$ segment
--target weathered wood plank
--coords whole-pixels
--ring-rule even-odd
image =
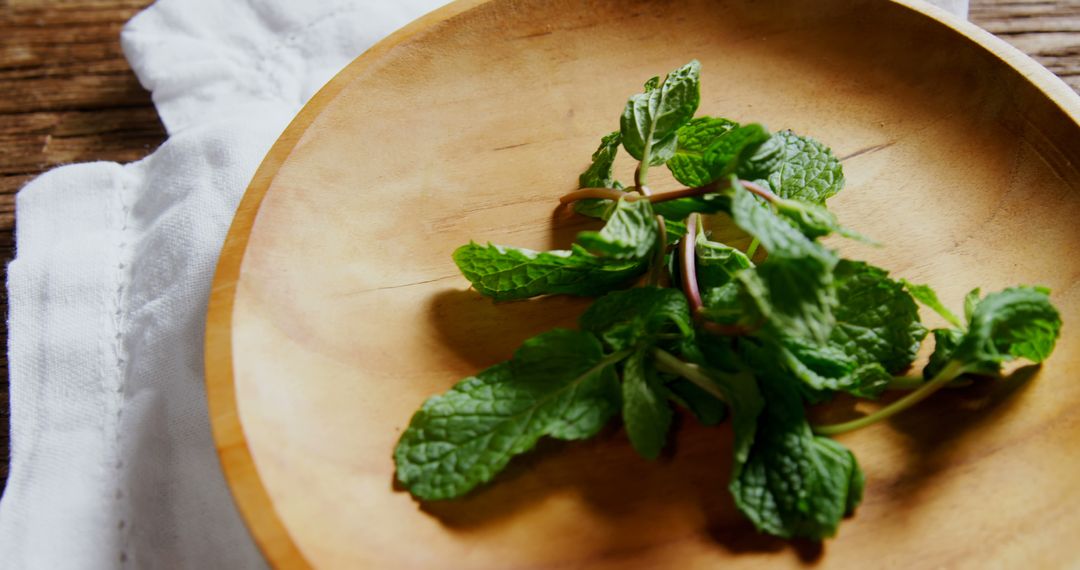
[[[1030,56],[1060,77],[1075,90],[1080,91],[1080,1],[1074,0],[1058,1],[972,0],[970,14],[971,21],[996,34]]]

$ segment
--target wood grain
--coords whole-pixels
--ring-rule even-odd
[[[1002,38],[1030,56],[1063,79],[1075,90],[1080,91],[1080,0],[1059,1],[995,0],[991,1],[972,1],[970,8],[970,20]]]
[[[672,453],[655,464],[638,459],[617,427],[589,442],[542,445],[488,486],[459,501],[420,505],[393,484],[391,449],[412,412],[426,397],[508,355],[524,338],[555,325],[570,325],[586,302],[562,297],[495,305],[471,292],[450,261],[451,249],[471,238],[540,249],[564,245],[581,223],[552,212],[555,197],[574,186],[580,165],[639,80],[683,62],[690,52],[704,63],[702,111],[814,134],[844,156],[849,188],[830,203],[843,218],[889,245],[879,249],[837,241],[842,251],[936,286],[953,305],[976,283],[992,290],[1020,281],[1049,284],[1065,316],[1080,313],[1080,258],[1060,254],[1080,247],[1075,221],[1080,212],[1080,98],[1045,70],[971,25],[944,26],[907,5],[835,0],[778,3],[697,0],[577,3],[566,0],[462,2],[397,34],[352,64],[306,107],[269,154],[243,200],[215,278],[207,332],[207,379],[212,421],[227,476],[256,539],[278,567],[527,567],[534,568],[799,567],[819,562],[834,567],[1065,567],[1080,561],[1068,538],[1079,533],[1076,443],[1080,440],[1079,334],[1067,328],[1057,352],[1042,370],[1025,369],[980,389],[940,395],[891,422],[841,437],[859,456],[869,480],[865,502],[826,545],[793,544],[759,535],[735,510],[724,490],[732,447],[728,428],[706,429],[684,418]],[[853,416],[851,401],[816,411],[825,422]],[[653,29],[673,30],[657,42]]]
[[[128,161],[143,157],[164,140],[164,133],[146,93],[138,85],[120,51],[118,32],[123,23],[151,0],[0,0],[0,93],[0,167],[0,261],[4,267],[13,256],[14,194],[28,180],[45,170],[67,162],[86,160]],[[1063,77],[1075,89],[1080,90],[1080,1],[1035,1],[971,0],[971,20],[996,33]],[[0,354],[0,468],[0,490],[7,477],[8,424],[7,353]],[[0,325],[0,344],[6,344],[6,318]],[[6,289],[0,287],[0,305],[7,307]]]

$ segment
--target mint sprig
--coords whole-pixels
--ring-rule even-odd
[[[760,531],[782,537],[825,538],[836,534],[840,520],[860,503],[866,479],[853,453],[827,436],[862,428],[910,408],[942,388],[998,377],[1005,363],[1019,359],[1040,363],[1050,356],[1060,333],[1061,318],[1044,287],[1015,287],[983,296],[978,288],[965,297],[962,319],[945,307],[931,287],[892,278],[885,269],[843,257],[819,240],[829,234],[870,241],[841,225],[825,204],[845,183],[840,162],[824,144],[804,136],[712,116],[693,117],[700,102],[699,63],[693,61],[660,78],[653,78],[625,104],[619,130],[604,136],[579,180],[580,188],[559,198],[580,214],[605,220],[601,230],[582,232],[568,249],[544,252],[472,242],[455,250],[454,261],[478,292],[500,302],[559,294],[599,297],[581,316],[578,331],[556,329],[528,340],[509,360],[487,369],[428,400],[413,417],[394,450],[398,480],[419,500],[452,499],[492,480],[517,455],[529,451],[541,437],[570,440],[594,437],[612,417],[620,416],[631,445],[646,459],[659,458],[674,424],[674,407],[685,408],[706,426],[730,420],[735,435],[729,489],[737,506]],[[804,407],[842,392],[866,399],[897,388],[909,393],[874,413],[842,424],[811,426]],[[754,240],[746,251],[721,241],[708,231],[710,214],[720,214],[711,224],[731,223]],[[685,188],[660,193],[647,186],[651,167],[664,165]],[[633,182],[625,186],[612,175],[621,148],[638,162]],[[930,332],[936,347],[920,378],[905,374]],[[916,300],[940,314],[951,326],[928,331],[921,321]]]

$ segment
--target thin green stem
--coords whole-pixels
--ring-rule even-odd
[[[836,435],[859,429],[888,418],[907,409],[928,397],[964,372],[964,364],[955,360],[949,362],[935,377],[918,389],[911,393],[874,413],[858,419],[842,423],[823,426],[813,426],[813,432],[823,435]]]
[[[757,249],[760,244],[759,239],[755,237],[752,241],[747,249],[746,254],[747,258],[752,258]]]
[[[611,354],[605,357],[588,371],[585,374],[586,376],[594,374],[602,370],[606,367],[615,364],[631,355],[633,353],[633,349],[627,348]]]
[[[652,141],[651,138],[652,132],[650,131],[649,136],[646,138],[645,145],[642,152],[642,158],[635,172],[635,185],[639,187],[646,185],[648,171],[650,166]]]
[[[651,350],[659,370],[681,376],[716,398],[726,402],[727,400],[724,394],[708,374],[699,366],[683,361],[665,350],[655,347]]]

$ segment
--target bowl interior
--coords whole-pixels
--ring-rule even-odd
[[[497,1],[459,4],[401,33],[352,64],[294,123],[259,172],[230,240],[242,233],[247,247],[222,257],[235,265],[235,292],[223,337],[232,351],[227,375],[243,434],[235,434],[254,463],[262,495],[232,481],[240,504],[272,561],[284,564],[271,542],[285,540],[315,567],[593,568],[800,565],[824,556],[837,567],[918,560],[922,566],[1072,562],[1067,546],[1080,529],[1077,443],[1080,439],[1077,335],[1067,319],[1080,313],[1078,247],[1080,128],[1038,85],[967,36],[906,5],[881,1]],[[1002,382],[936,397],[895,420],[841,438],[855,452],[868,476],[866,502],[825,546],[762,537],[736,512],[726,489],[732,443],[729,427],[705,428],[681,417],[670,452],[654,463],[637,457],[617,424],[595,440],[578,443],[544,442],[489,485],[461,500],[421,505],[393,485],[392,447],[423,399],[508,356],[523,339],[556,326],[572,326],[588,300],[559,297],[495,305],[469,289],[449,258],[454,248],[471,240],[542,249],[564,247],[592,222],[555,210],[557,196],[573,188],[601,136],[617,128],[622,105],[647,80],[693,58],[702,61],[702,112],[814,136],[842,156],[848,186],[829,203],[845,224],[886,244],[882,248],[832,241],[847,256],[868,260],[915,282],[931,282],[952,307],[975,285],[991,290],[1018,283],[1047,284],[1067,321],[1059,349],[1042,370],[1025,369]],[[850,401],[821,412],[834,418],[852,414]],[[618,167],[623,180],[632,179],[630,158],[624,155]],[[675,186],[657,169],[657,186]]]

